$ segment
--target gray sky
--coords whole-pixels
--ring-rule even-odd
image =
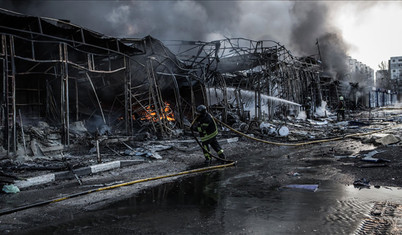
[[[102,33],[107,35],[121,37],[141,37],[150,35],[162,40],[170,39],[199,40],[207,41],[229,37],[242,37],[257,40],[266,39],[278,41],[296,54],[305,55],[317,54],[317,50],[315,45],[316,39],[322,40],[331,39],[327,41],[328,45],[334,45],[337,49],[368,65],[376,70],[380,62],[388,59],[392,56],[402,55],[402,27],[397,26],[402,20],[402,1],[396,1],[258,1],[138,1],[122,0],[118,1],[72,0],[0,0],[0,7],[31,15],[67,19],[74,23]]]

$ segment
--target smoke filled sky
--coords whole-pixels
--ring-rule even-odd
[[[161,40],[174,39],[210,41],[227,37],[242,37],[257,40],[267,39],[277,41],[284,45],[296,55],[310,55],[317,54],[316,40],[323,44],[323,49],[326,49],[325,45],[333,45],[335,49],[321,52],[331,55],[347,54],[376,70],[381,61],[386,61],[392,56],[402,56],[402,28],[397,25],[402,19],[402,1],[261,1],[149,1],[122,0],[118,1],[106,0],[68,0],[0,0],[0,7],[25,14],[69,20],[73,23],[110,36],[139,38],[149,35]]]

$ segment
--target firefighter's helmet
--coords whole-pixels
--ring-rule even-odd
[[[200,114],[205,114],[207,110],[206,106],[204,105],[199,105],[196,109],[197,113]]]
[[[340,101],[343,101],[344,99],[343,95],[342,97],[341,95],[339,98]]]

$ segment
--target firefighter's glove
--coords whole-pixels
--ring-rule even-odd
[[[197,131],[198,131],[197,127],[198,125],[197,124],[193,124],[190,128],[192,129],[190,130]]]

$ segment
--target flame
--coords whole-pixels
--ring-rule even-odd
[[[170,108],[170,104],[168,102],[164,102],[164,107],[161,107],[160,115],[161,113],[160,120],[164,119],[168,121],[175,121],[174,114],[173,110]],[[155,122],[159,121],[158,120],[157,113],[155,110],[155,108],[152,104],[152,106],[147,106],[143,117],[139,120],[149,120]]]

